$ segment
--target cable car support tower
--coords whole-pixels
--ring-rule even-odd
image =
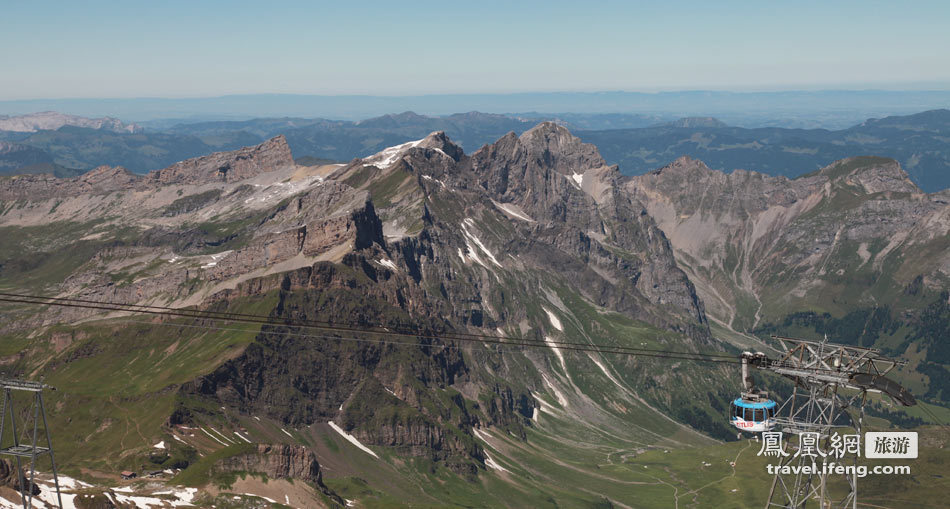
[[[43,397],[43,389],[55,389],[44,383],[31,381],[0,378],[0,399],[0,445],[4,444],[7,431],[11,431],[12,443],[0,449],[0,455],[14,457],[17,478],[23,509],[32,508],[35,481],[36,465],[38,458],[48,454],[52,468],[52,475],[59,509],[63,506],[51,439],[49,432]],[[24,423],[23,434],[29,434],[29,439],[17,434],[17,412],[15,411],[13,391],[32,393],[32,431],[26,426],[28,422]],[[30,460],[28,477],[23,470],[22,460]],[[41,432],[44,438],[40,438]],[[44,442],[44,446],[39,445]]]
[[[819,508],[857,508],[857,471],[843,475],[848,492],[838,489],[834,495],[829,490],[829,474],[823,470],[828,458],[795,454],[789,438],[797,436],[800,443],[802,433],[818,434],[821,450],[827,451],[833,428],[850,425],[860,437],[864,415],[864,406],[869,392],[883,392],[904,406],[916,404],[914,397],[900,385],[883,376],[904,362],[882,356],[877,349],[829,343],[826,337],[822,342],[772,335],[783,351],[777,359],[770,359],[761,354],[749,357],[748,362],[756,368],[768,370],[791,379],[795,384],[792,394],[780,407],[774,420],[776,429],[782,432],[785,439],[780,466],[810,467],[814,460],[820,471],[806,473],[806,469],[790,469],[793,473],[783,475],[777,467],[772,481],[767,507],[803,508],[810,499],[816,501]],[[795,449],[802,450],[799,442]],[[858,454],[853,460],[856,467]]]

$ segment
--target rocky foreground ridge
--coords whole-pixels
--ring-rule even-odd
[[[231,183],[251,178],[263,173],[289,169],[295,165],[285,138],[278,136],[259,145],[232,152],[221,152],[181,162],[167,168],[153,171],[144,176],[136,175],[121,167],[100,166],[76,178],[58,178],[49,174],[27,175],[0,178],[0,200],[9,201],[23,200],[38,201],[108,193],[126,190],[144,191],[173,184],[184,185],[199,185],[220,182]]]

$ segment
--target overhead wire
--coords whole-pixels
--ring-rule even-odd
[[[230,321],[280,327],[293,327],[303,329],[314,329],[344,334],[356,333],[419,338],[435,340],[449,340],[521,347],[554,348],[561,350],[637,356],[706,362],[738,363],[736,356],[722,353],[690,352],[564,341],[481,334],[450,331],[435,333],[418,330],[413,331],[397,326],[370,325],[312,320],[290,320],[272,316],[137,304],[76,298],[41,296],[0,292],[0,302],[90,309],[198,319]],[[772,359],[768,367],[798,367],[793,364]],[[840,373],[836,370],[812,367],[808,371],[817,372]],[[417,342],[392,342],[388,344],[404,344],[426,346]],[[275,331],[261,331],[265,333],[275,333]]]
[[[928,414],[935,424],[942,428],[945,432],[950,432],[950,428],[946,425],[928,408],[927,408],[926,404],[921,404],[920,407],[924,412]]]
[[[625,351],[692,355],[735,360],[735,355],[723,353],[704,353],[653,349],[624,346],[606,345],[545,339],[541,339],[449,331],[434,333],[406,329],[399,326],[368,325],[350,322],[336,322],[313,320],[284,320],[279,325],[292,324],[299,327],[315,328],[323,330],[340,330],[344,331],[357,329],[362,332],[376,332],[382,334],[409,335],[431,339],[457,339],[461,338],[484,339],[498,339],[525,342],[535,342],[545,346],[553,345],[606,347]],[[171,313],[177,316],[200,318],[211,318],[258,323],[263,320],[275,323],[276,317],[261,315],[149,305],[135,304],[74,298],[53,297],[6,293],[0,292],[0,301],[7,301],[7,298],[86,304],[96,306],[112,305],[127,308],[119,311],[141,311],[150,314],[162,314]]]
[[[219,320],[283,327],[313,328],[342,334],[347,333],[374,334],[391,336],[484,343],[505,346],[544,348],[555,348],[561,350],[589,352],[707,362],[736,363],[736,357],[730,355],[638,348],[609,345],[484,335],[478,334],[462,334],[450,332],[436,334],[431,332],[395,330],[387,327],[356,327],[339,325],[328,322],[281,320],[270,316],[197,310],[88,300],[0,293],[0,302],[5,302],[32,305],[40,305],[169,316],[185,318]],[[400,343],[427,346],[418,342]],[[275,331],[260,331],[264,333],[275,333]]]
[[[479,334],[446,332],[438,334],[420,331],[395,330],[391,327],[345,324],[310,320],[298,321],[260,315],[123,303],[82,299],[14,294],[0,292],[0,302],[88,309],[218,321],[229,321],[267,326],[330,331],[335,335],[299,333],[282,330],[249,329],[165,322],[126,322],[152,326],[161,326],[278,335],[311,339],[422,347],[460,349],[459,345],[447,344],[427,344],[416,341],[403,341],[345,336],[346,333],[444,340],[489,344],[504,348],[551,348],[561,350],[635,356],[690,361],[734,364],[738,360],[733,356],[723,354],[635,348],[562,341],[540,340]],[[950,430],[924,405],[920,406],[937,425],[946,430]],[[812,371],[835,371],[816,368]]]

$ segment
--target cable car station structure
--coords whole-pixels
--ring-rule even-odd
[[[885,393],[903,406],[916,405],[916,399],[905,389],[884,375],[905,362],[885,357],[876,349],[830,343],[778,336],[772,336],[783,351],[777,359],[769,359],[765,354],[746,352],[740,356],[744,389],[742,397],[733,402],[732,422],[739,430],[750,431],[780,430],[786,439],[780,466],[793,466],[791,474],[782,474],[780,468],[776,469],[769,493],[768,507],[801,508],[811,499],[821,508],[857,508],[857,470],[843,475],[847,492],[831,493],[828,480],[831,475],[824,471],[825,457],[816,458],[792,453],[791,448],[801,449],[801,433],[816,435],[827,451],[833,428],[849,427],[861,436],[864,417],[864,405],[870,392]],[[764,392],[754,388],[748,371],[750,366],[781,375],[794,381],[793,393],[771,414],[769,410],[777,405]],[[810,472],[800,467],[810,466],[814,460],[820,471]],[[765,413],[753,413],[750,421],[748,408],[764,408]],[[798,437],[798,443],[793,446],[793,437]],[[744,409],[744,417],[738,415],[740,409]]]

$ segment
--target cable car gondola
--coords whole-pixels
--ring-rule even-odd
[[[750,352],[744,352],[740,357],[742,369],[743,391],[740,396],[731,403],[729,416],[731,424],[741,431],[757,433],[771,430],[775,425],[774,417],[777,411],[777,406],[776,402],[768,398],[766,392],[754,388],[749,371],[749,363],[766,357],[761,351],[754,354]]]

